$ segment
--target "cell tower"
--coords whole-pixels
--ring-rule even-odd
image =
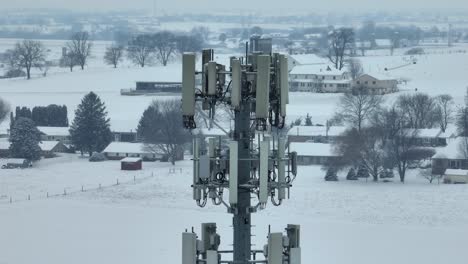
[[[221,205],[227,207],[227,212],[233,215],[233,250],[220,250],[220,237],[216,232],[216,223],[205,223],[201,225],[201,239],[194,231],[182,233],[182,264],[216,264],[220,263],[239,264],[257,263],[280,264],[299,264],[301,255],[300,246],[300,225],[287,225],[285,236],[281,233],[269,233],[267,244],[262,249],[251,249],[251,214],[265,208],[270,198],[272,205],[279,206],[285,198],[289,196],[289,190],[297,174],[297,154],[293,152],[286,152],[285,138],[281,134],[284,125],[288,100],[288,64],[286,55],[271,52],[271,39],[255,37],[251,39],[250,50],[246,47],[246,57],[230,57],[230,68],[213,61],[214,53],[211,49],[202,51],[202,71],[196,71],[196,56],[192,53],[184,53],[183,58],[183,87],[182,106],[184,126],[189,129],[196,129],[195,116],[196,105],[201,103],[201,108],[205,115],[213,119],[218,106],[230,107],[234,112],[234,131],[230,133],[230,140],[226,148],[222,148],[221,139],[209,138],[207,150],[202,150],[200,140],[195,138],[193,144],[193,198],[199,207],[204,207],[210,198],[215,205]],[[195,75],[201,75],[201,85],[196,88]],[[228,199],[224,199],[224,190],[228,191]]]

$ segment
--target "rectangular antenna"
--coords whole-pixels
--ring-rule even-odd
[[[216,67],[217,66],[216,62],[210,61],[207,65],[207,69],[208,87],[208,92],[207,90],[208,95],[215,95],[216,93],[217,74]]]
[[[283,264],[283,237],[282,233],[270,233],[268,236],[268,256],[267,260],[268,260],[267,264]]]
[[[218,255],[217,251],[213,250],[207,250],[206,253],[206,264],[218,264]]]
[[[196,245],[197,243],[196,239],[196,235],[197,234],[193,233],[186,232],[182,234],[182,264],[196,264],[197,262],[197,249]]]
[[[238,142],[236,141],[231,141],[229,145],[230,156],[229,171],[229,202],[232,206],[232,204],[237,204],[238,198]]]
[[[279,137],[278,140],[278,183],[283,184],[285,183],[285,161],[283,160],[285,157],[285,140],[283,137]],[[278,190],[278,199],[281,200],[285,199],[285,188],[283,187],[279,187]]]
[[[280,81],[279,85],[280,87],[281,107],[281,114],[283,117],[286,116],[286,106],[289,102],[289,88],[288,73],[289,75],[288,68],[288,59],[286,55],[281,54],[280,56],[279,54],[280,77]]]
[[[199,166],[200,168],[200,159],[199,161],[200,154],[199,149],[200,143],[200,139],[198,138],[194,138],[193,143],[193,151],[194,167],[193,184],[195,185],[199,183],[200,171]],[[197,188],[193,187],[193,199],[197,201],[202,199],[201,198],[201,190]]]
[[[269,102],[270,78],[270,64],[271,60],[269,55],[257,55],[257,64],[256,97],[256,118],[268,118]]]
[[[232,107],[238,109],[240,105],[241,95],[241,64],[240,60],[236,59],[232,59],[231,62],[232,73],[231,80],[232,80],[231,87],[231,103]]]
[[[301,264],[301,248],[291,248],[290,250],[290,254],[289,258],[290,258],[289,264]]]
[[[182,89],[182,111],[184,116],[194,116],[195,112],[195,53],[184,53],[183,56]]]
[[[262,204],[266,204],[268,199],[268,181],[269,149],[269,140],[260,142],[260,176],[259,174],[260,180],[260,185],[259,202]]]

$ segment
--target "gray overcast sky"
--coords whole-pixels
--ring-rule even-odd
[[[468,0],[447,0],[443,1],[425,0],[330,0],[323,1],[305,0],[287,0],[283,1],[265,0],[235,0],[231,2],[236,4],[235,9],[245,9],[256,10],[261,7],[266,7],[280,12],[302,10],[300,11],[328,10],[326,11],[335,10],[345,11],[372,10],[377,8],[381,10],[410,9],[438,9],[445,8],[454,10],[461,9],[468,9]],[[87,11],[98,10],[135,9],[141,9],[152,10],[153,0],[0,0],[0,9],[17,8],[65,8],[85,10]],[[178,11],[182,13],[189,12],[195,8],[198,12],[201,9],[210,10],[214,9],[219,10],[227,8],[228,1],[224,0],[157,0],[157,6],[159,10]]]

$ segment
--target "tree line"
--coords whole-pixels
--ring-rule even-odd
[[[19,118],[27,118],[32,120],[36,126],[62,127],[69,127],[68,118],[68,113],[66,105],[59,106],[59,105],[52,104],[47,106],[37,106],[32,109],[25,107],[16,107],[15,112],[15,116],[10,120],[16,120]]]
[[[371,94],[358,88],[343,95],[340,99],[338,110],[333,120],[338,124],[346,124],[348,129],[334,145],[334,151],[343,158],[328,165],[335,170],[351,167],[354,170],[364,169],[371,175],[374,181],[385,177],[385,172],[397,170],[401,182],[405,181],[406,171],[412,165],[419,164],[422,160],[431,158],[435,152],[433,148],[420,146],[415,139],[418,135],[418,129],[427,128],[437,128],[445,131],[448,125],[455,121],[460,133],[468,131],[468,108],[459,109],[457,116],[453,104],[453,98],[449,95],[430,96],[424,93],[406,94],[400,95],[395,102],[387,106],[383,104],[383,96]]]

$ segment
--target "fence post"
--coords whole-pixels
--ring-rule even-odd
[[[63,196],[67,195],[66,190],[65,188],[64,191],[63,195],[65,195]]]
[[[84,186],[82,185],[81,191],[84,192]]]
[[[28,194],[28,201],[30,201],[30,194]]]
[[[136,176],[134,174],[133,181],[136,182]]]
[[[12,197],[10,195],[10,205],[12,202]]]
[[[46,193],[46,198],[49,198],[49,192]]]
[[[119,180],[117,178],[116,182],[116,185],[119,185]]]

